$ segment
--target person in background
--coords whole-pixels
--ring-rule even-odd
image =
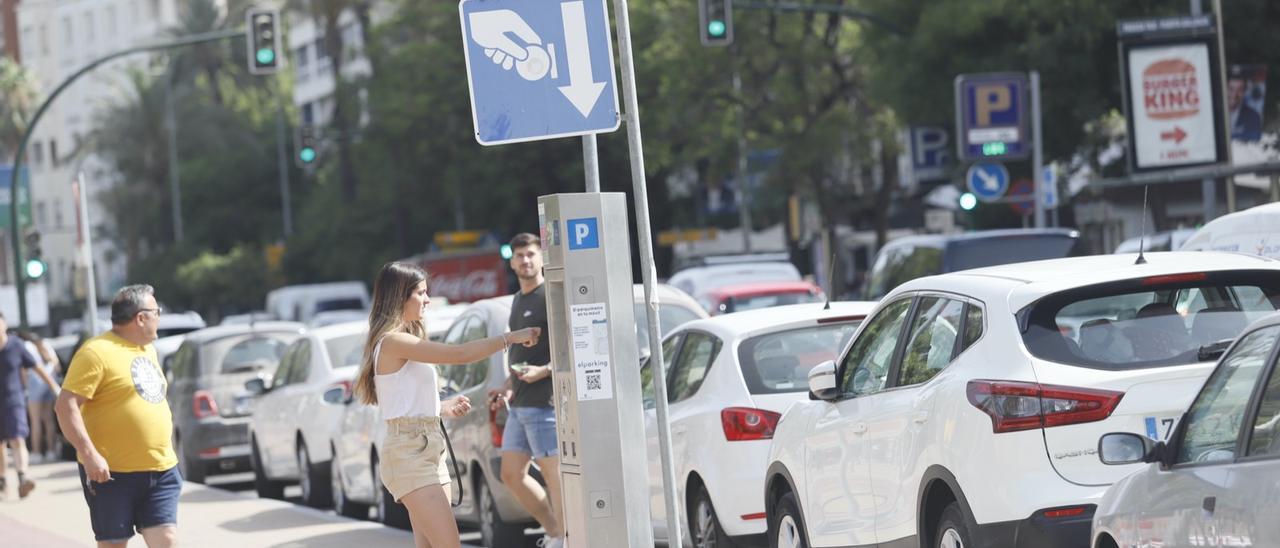
[[[27,405],[29,413],[31,440],[30,453],[50,461],[56,458],[54,439],[57,435],[53,407],[56,397],[52,387],[39,381],[41,376],[32,369],[27,372]],[[61,373],[61,364],[56,354],[46,340],[33,333],[22,331],[17,334],[23,339],[26,350],[35,357],[39,368],[52,378],[57,378]]]
[[[25,438],[29,435],[28,412],[25,388],[24,370],[34,370],[37,376],[56,394],[60,389],[49,374],[39,367],[35,357],[27,351],[22,340],[9,334],[6,320],[0,314],[0,439],[12,454],[16,463],[19,498],[26,498],[37,484],[28,476],[29,456]],[[4,449],[0,447],[0,498],[7,496],[7,460]]]
[[[427,274],[420,268],[411,264],[392,262],[383,266],[375,280],[368,335],[354,389],[355,396],[366,405],[378,405],[386,430],[378,473],[381,481],[396,502],[407,506],[417,548],[454,548],[461,545],[457,525],[450,506],[449,476],[445,455],[446,445],[440,417],[460,417],[470,412],[471,402],[463,395],[441,402],[436,368],[430,365],[464,365],[517,345],[531,346],[537,343],[541,330],[531,328],[456,345],[429,341],[423,318],[430,299],[427,293]]]

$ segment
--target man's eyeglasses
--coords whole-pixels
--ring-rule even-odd
[[[162,310],[159,306],[155,308],[147,308],[139,309],[139,312],[153,312],[157,317],[161,315]]]

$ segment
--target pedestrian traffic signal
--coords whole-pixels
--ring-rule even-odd
[[[30,280],[35,280],[41,278],[47,270],[47,266],[43,259],[43,253],[41,243],[41,235],[36,229],[29,229],[24,236],[24,242],[26,261],[24,264],[24,269],[27,276]]]
[[[729,46],[733,41],[732,0],[699,0],[700,31],[702,44],[706,46]]]
[[[978,202],[977,198],[973,193],[965,192],[959,197],[959,204],[961,208],[966,211],[971,211],[976,207]]]
[[[279,15],[276,10],[264,9],[252,9],[247,14],[247,45],[249,61],[249,71],[253,74],[271,74],[277,72],[281,59],[281,39],[279,29]]]
[[[315,127],[310,125],[303,125],[298,128],[296,139],[295,139],[297,151],[295,158],[299,167],[306,167],[314,163],[318,157],[318,145],[317,132]]]

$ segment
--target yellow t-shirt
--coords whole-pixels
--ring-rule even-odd
[[[172,448],[172,416],[166,400],[167,383],[153,346],[137,346],[110,331],[85,342],[72,359],[62,388],[89,399],[81,408],[87,433],[98,452],[105,458],[111,471],[121,472],[165,471],[177,465],[177,458]]]

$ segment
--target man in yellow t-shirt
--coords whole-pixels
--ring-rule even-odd
[[[151,343],[156,339],[160,310],[150,285],[134,285],[121,288],[111,304],[113,329],[84,343],[72,360],[55,407],[59,423],[69,442],[77,449],[82,486],[98,546],[124,546],[137,530],[150,548],[168,547],[176,543],[177,505],[182,483],[172,445],[172,417],[166,399],[167,383]]]

